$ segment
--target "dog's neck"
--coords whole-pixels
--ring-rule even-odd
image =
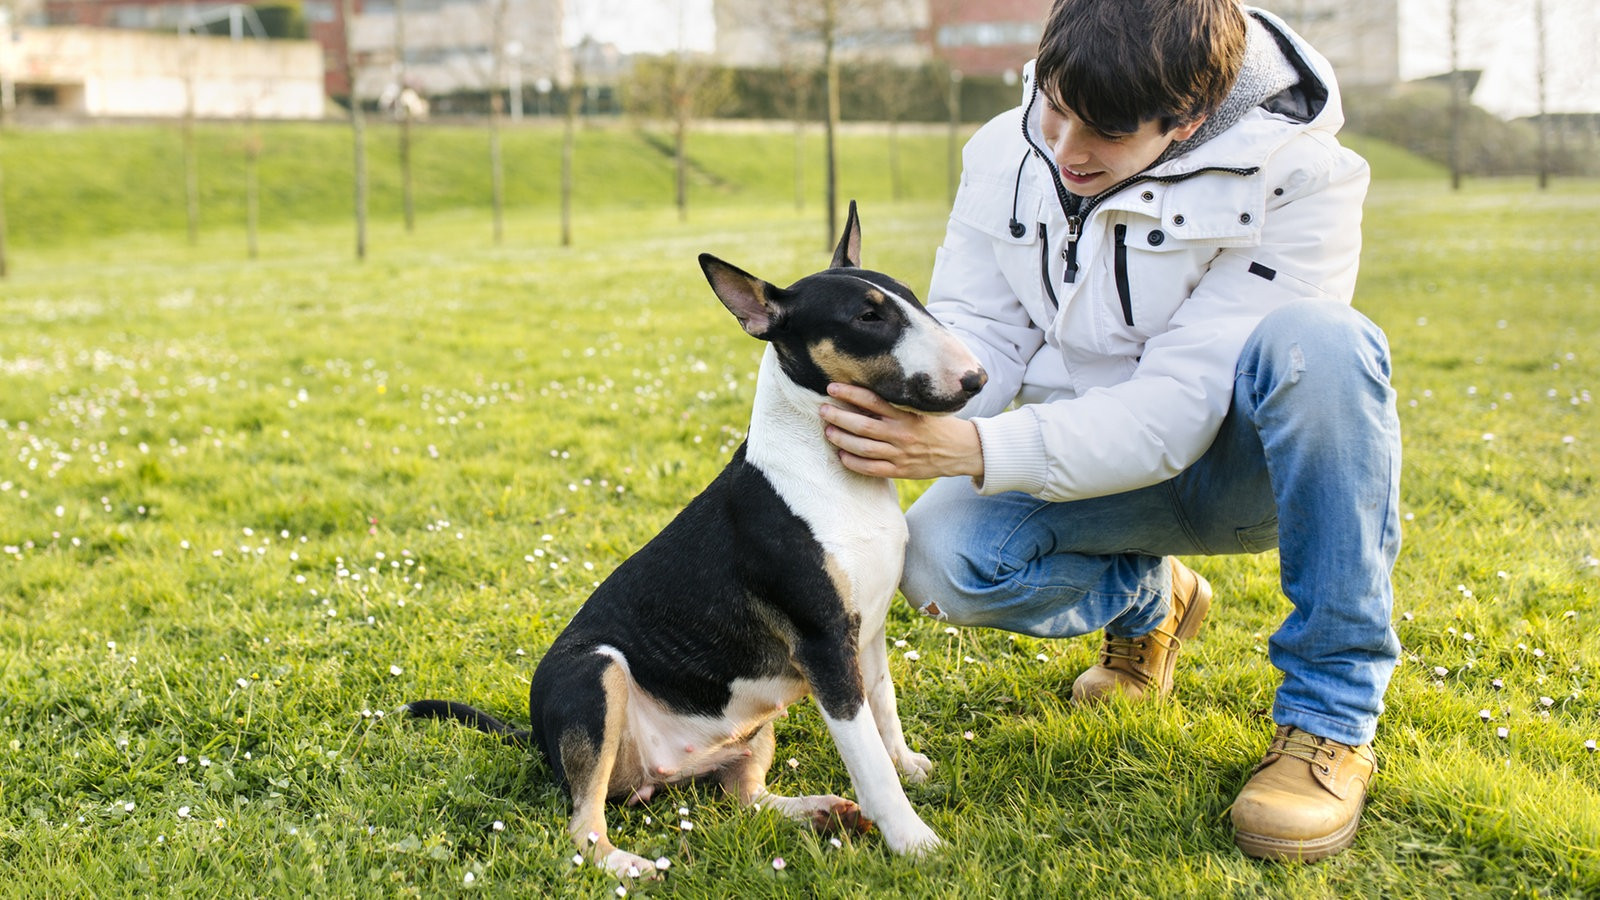
[[[874,484],[889,486],[889,480],[860,475],[845,468],[839,460],[837,449],[825,439],[819,408],[828,398],[795,384],[783,371],[775,349],[769,344],[761,361],[748,436],[747,459],[765,472],[770,479],[806,483],[845,483],[860,491]]]

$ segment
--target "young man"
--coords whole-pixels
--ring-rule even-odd
[[[986,388],[959,418],[924,417],[897,410],[866,391],[835,385],[824,411],[829,438],[856,472],[905,478],[942,478],[913,506],[903,591],[924,614],[1051,638],[1105,631],[1100,659],[1073,685],[1076,702],[1164,697],[1171,691],[1175,656],[1210,609],[1211,587],[1172,556],[1280,551],[1282,587],[1294,608],[1270,642],[1270,660],[1283,673],[1273,710],[1278,732],[1231,809],[1237,844],[1254,857],[1315,860],[1349,846],[1376,762],[1370,745],[1400,644],[1391,627],[1391,572],[1398,548],[1399,433],[1384,335],[1353,308],[1367,165],[1335,140],[1343,115],[1329,64],[1277,19],[1226,0],[1057,0],[1024,81],[1024,104],[986,124],[966,146],[961,185],[932,276],[929,308],[964,337],[990,374]]]

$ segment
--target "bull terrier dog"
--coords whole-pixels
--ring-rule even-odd
[[[569,832],[584,858],[622,877],[659,878],[656,863],[614,846],[606,834],[606,801],[647,802],[660,785],[713,777],[744,805],[760,804],[815,827],[864,829],[873,821],[894,852],[919,854],[939,845],[939,839],[914,811],[895,771],[914,783],[926,780],[933,764],[907,746],[888,669],[885,622],[902,570],[907,531],[893,482],[849,472],[825,439],[818,411],[830,382],[858,384],[903,408],[937,415],[957,411],[982,388],[987,376],[967,348],[930,315],[904,282],[860,267],[860,227],[854,202],[829,268],[780,288],[706,253],[698,259],[712,289],[748,334],[765,342],[748,434],[723,471],[665,529],[614,570],[581,607],[537,666],[530,689],[531,729],[519,730],[466,704],[428,699],[407,705],[414,716],[454,719],[519,744],[536,743],[571,799]],[[768,792],[765,779],[775,751],[773,720],[806,695],[812,696],[848,770],[858,803],[833,795],[787,797]]]

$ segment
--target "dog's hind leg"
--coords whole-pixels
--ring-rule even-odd
[[[621,878],[660,878],[660,874],[652,861],[615,847],[606,835],[605,806],[623,743],[629,698],[628,675],[616,661],[606,660],[597,680],[589,677],[567,679],[569,691],[563,699],[565,709],[584,709],[586,714],[569,722],[554,741],[573,808],[568,831],[583,858]]]
[[[769,793],[765,781],[775,753],[775,737],[772,723],[767,722],[747,743],[744,757],[724,767],[720,775],[724,789],[738,798],[742,806],[766,806],[793,820],[809,825],[819,832],[848,831],[864,832],[871,826],[855,802],[835,795],[823,795],[792,797]]]

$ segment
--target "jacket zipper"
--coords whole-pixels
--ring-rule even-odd
[[[1068,215],[1067,220],[1068,227],[1067,240],[1062,251],[1062,256],[1064,263],[1064,283],[1075,283],[1078,272],[1077,249],[1077,241],[1081,234],[1082,217],[1078,215]]]
[[[1126,234],[1128,225],[1119,223],[1114,226],[1115,243],[1114,256],[1114,270],[1115,282],[1126,325],[1132,327],[1134,323],[1127,259]]]
[[[1172,184],[1205,173],[1223,173],[1248,176],[1260,171],[1258,166],[1241,167],[1209,166],[1170,175],[1155,176],[1138,173],[1118,183],[1095,197],[1084,199],[1075,214],[1070,212],[1072,203],[1050,154],[1033,142],[1032,135],[1028,132],[1027,125],[1039,93],[1039,87],[1035,84],[1025,107],[1021,121],[1021,131],[1025,142],[1049,167],[1059,203],[1068,223],[1067,242],[1063,249],[1064,283],[1075,283],[1078,272],[1077,245],[1084,224],[1098,205],[1109,197],[1135,184],[1142,183]]]

